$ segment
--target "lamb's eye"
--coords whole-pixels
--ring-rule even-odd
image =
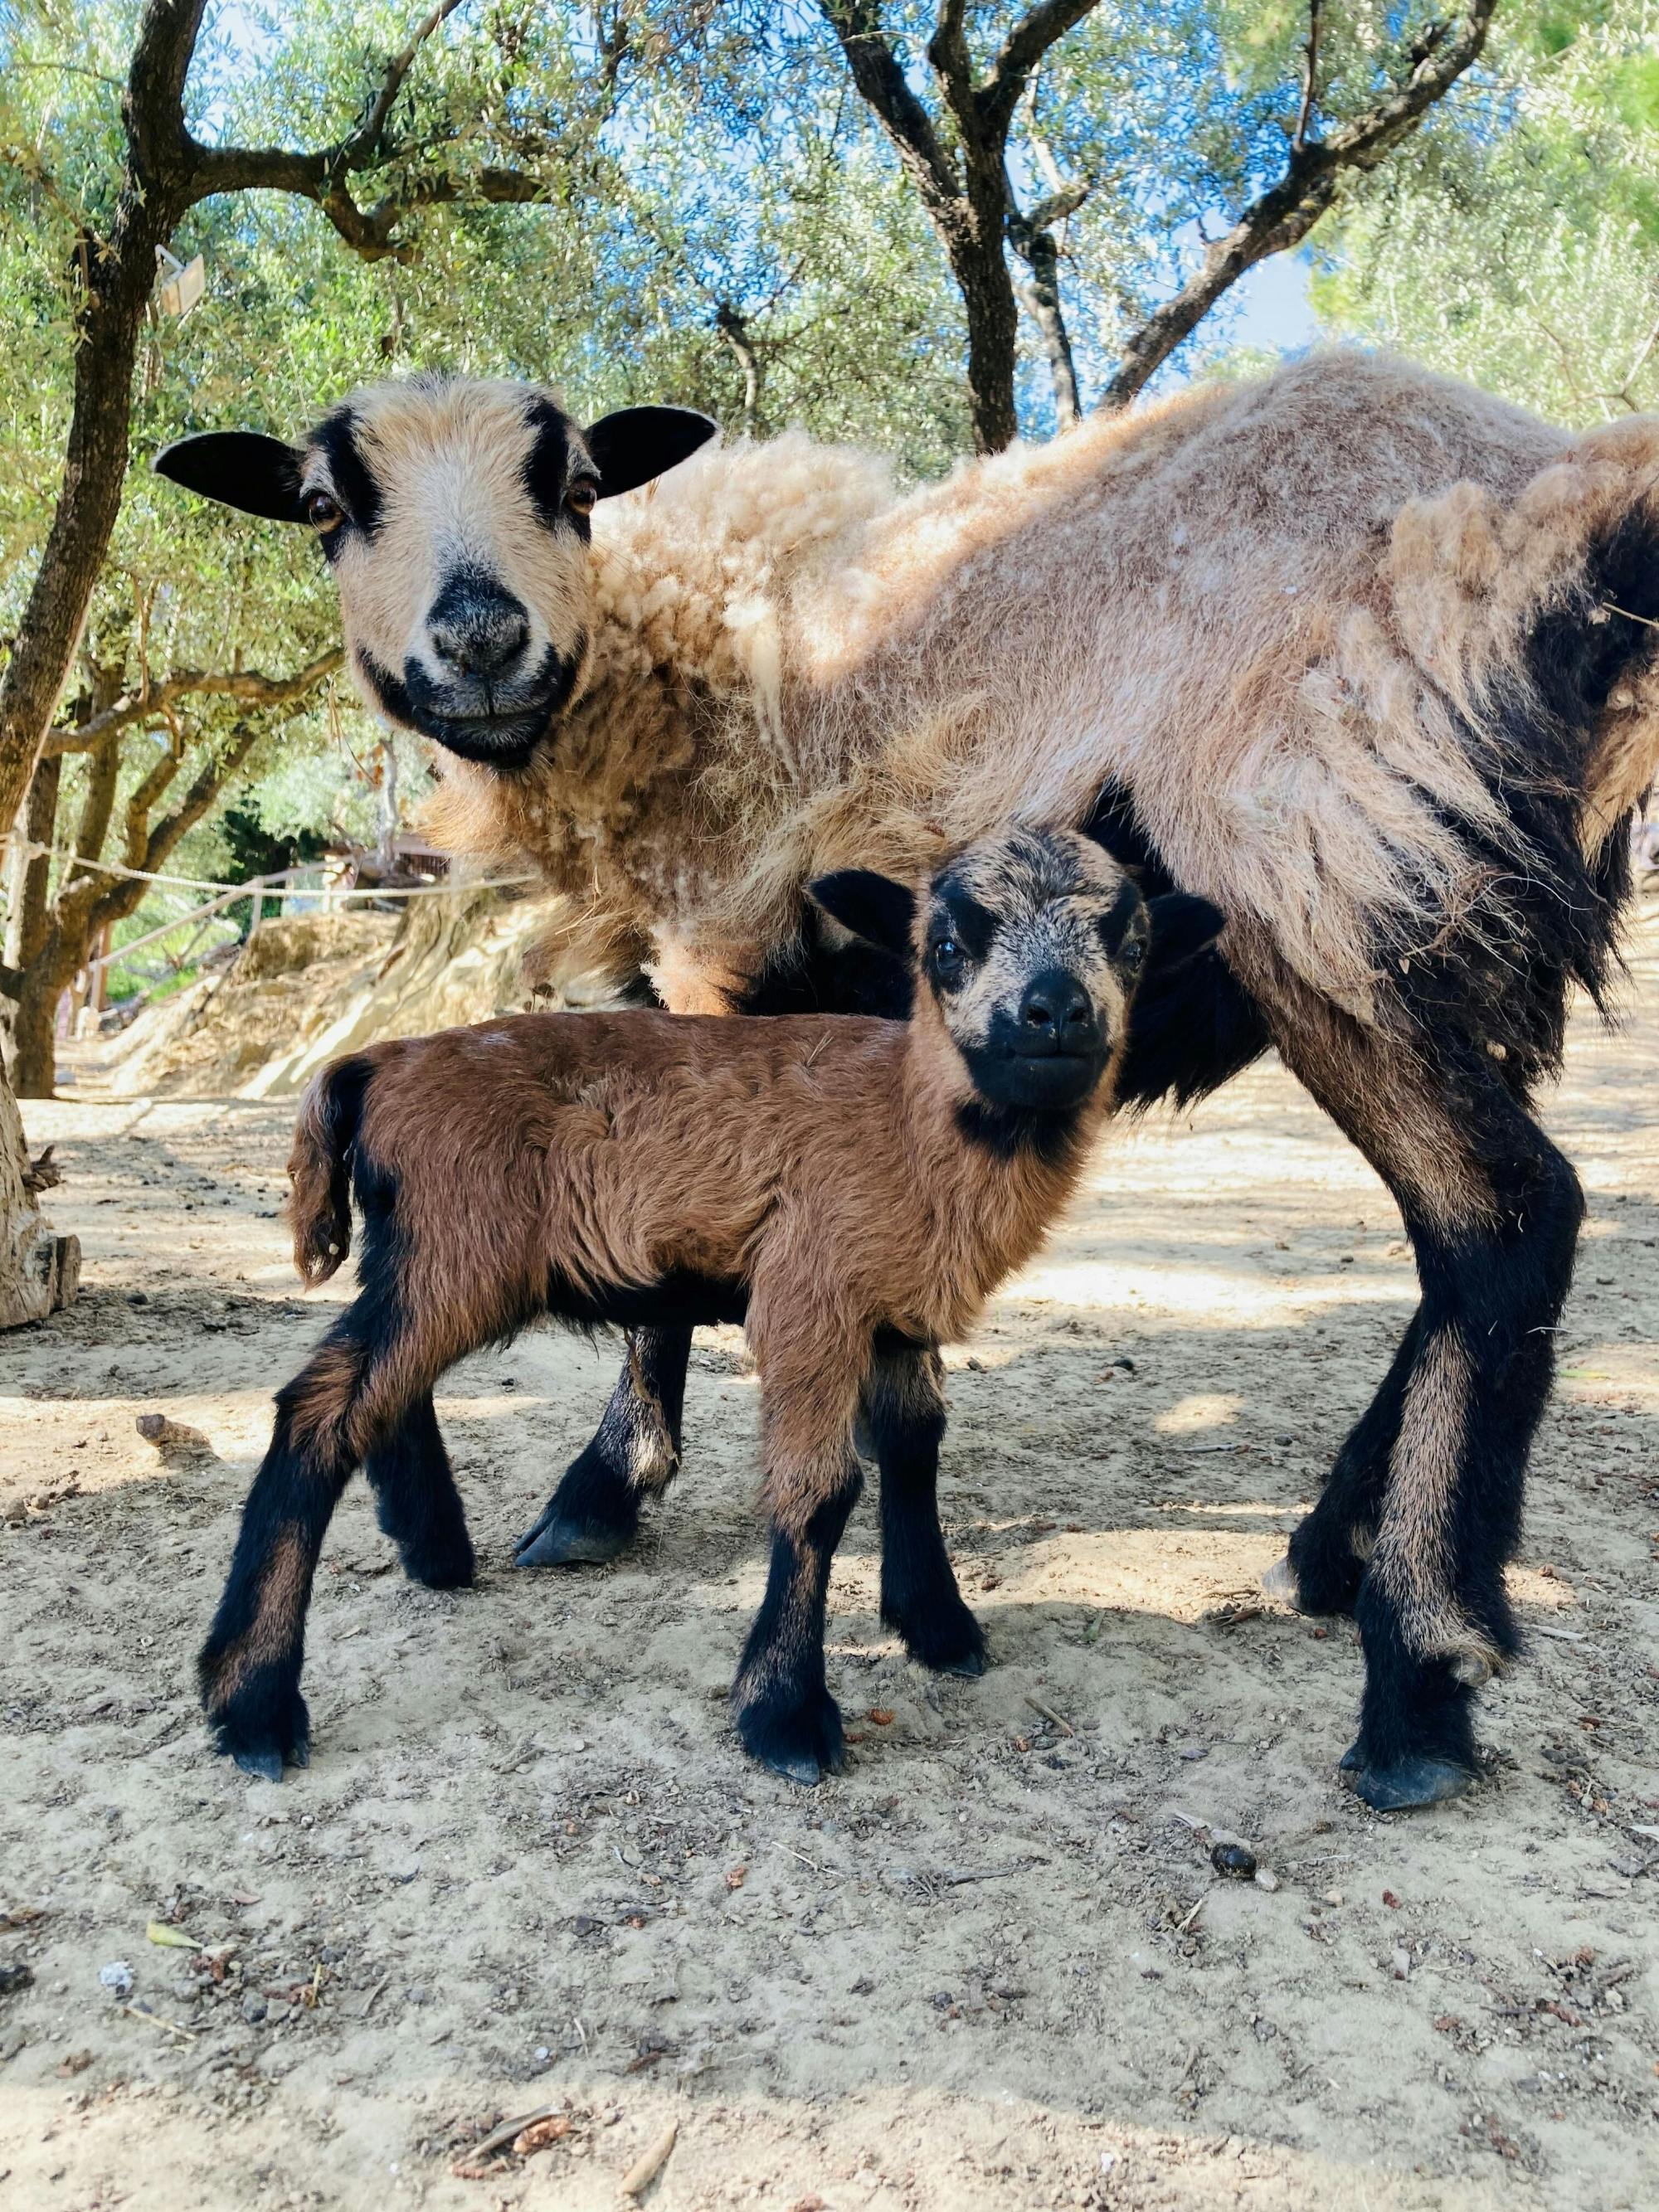
[[[955,939],[947,936],[938,940],[933,946],[933,958],[936,968],[942,974],[954,972],[961,968],[964,957],[961,947]]]
[[[1137,973],[1144,964],[1146,949],[1145,939],[1136,938],[1129,940],[1122,948],[1120,957],[1121,966],[1130,975]]]
[[[591,480],[583,479],[573,483],[568,489],[566,495],[566,506],[574,514],[584,517],[592,514],[598,497],[598,486]]]
[[[344,519],[342,508],[329,493],[319,490],[310,495],[306,503],[306,516],[310,525],[321,534],[326,535],[339,526]]]

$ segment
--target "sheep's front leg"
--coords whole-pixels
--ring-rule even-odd
[[[880,1469],[882,1535],[881,1615],[902,1638],[911,1657],[934,1669],[973,1677],[984,1674],[987,1660],[983,1632],[961,1596],[940,1529],[937,1502],[938,1462],[945,1422],[941,1363],[937,1350],[875,1353],[863,1384],[862,1413]]]
[[[772,1549],[766,1594],[744,1650],[732,1696],[738,1733],[750,1753],[791,1780],[813,1784],[843,1763],[842,1716],[825,1683],[823,1649],[827,1592],[831,1561],[863,1480],[849,1438],[858,1391],[858,1356],[838,1357],[834,1346],[769,1343],[765,1328],[757,1331],[751,1308],[750,1332],[761,1376]]]
[[[608,1561],[627,1548],[637,1533],[642,1498],[664,1491],[679,1466],[684,1389],[692,1339],[690,1328],[642,1328],[631,1336],[627,1360],[593,1438],[574,1462],[532,1528],[519,1540],[514,1564],[525,1568]]]

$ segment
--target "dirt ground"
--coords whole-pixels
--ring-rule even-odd
[[[455,1371],[440,1403],[484,1567],[475,1592],[439,1596],[404,1583],[357,1485],[331,1531],[311,1622],[314,1764],[274,1788],[209,1756],[190,1678],[277,1386],[320,1328],[290,1275],[277,1217],[290,1109],[267,1102],[61,1103],[28,1112],[66,1170],[53,1212],[85,1242],[87,1293],[70,1314],[1,1343],[0,1957],[34,1978],[0,2001],[0,2197],[14,2207],[614,2206],[626,2170],[678,2122],[653,2208],[1006,2208],[1651,2206],[1659,2184],[1659,911],[1639,935],[1638,1013],[1614,1037],[1581,1019],[1550,1121],[1583,1172],[1592,1209],[1515,1582],[1531,1660],[1482,1699],[1492,1771],[1474,1796],[1428,1815],[1374,1817],[1335,1784],[1361,1682],[1351,1633],[1274,1609],[1256,1588],[1384,1367],[1413,1294],[1397,1218],[1367,1170],[1274,1066],[1255,1070],[1186,1121],[1116,1131],[1073,1221],[954,1358],[943,1506],[955,1558],[997,1662],[982,1683],[925,1678],[878,1625],[872,1504],[855,1514],[832,1586],[830,1674],[855,1739],[848,1773],[807,1795],[744,1762],[720,1701],[762,1582],[753,1387],[736,1332],[700,1337],[689,1396],[687,1468],[633,1557],[613,1569],[518,1575],[508,1553],[599,1413],[617,1352],[539,1333]],[[1221,1880],[1208,1861],[1212,1829],[1247,1837],[1276,1887]],[[478,2148],[503,2118],[552,2114],[526,2155]],[[204,1448],[153,1449],[134,1431],[147,1410],[202,1431]]]

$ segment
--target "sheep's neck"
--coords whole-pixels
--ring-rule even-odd
[[[971,1109],[976,1098],[958,1054],[924,1018],[914,1023],[904,1061],[907,1167],[928,1218],[925,1239],[929,1279],[921,1296],[937,1302],[937,1310],[916,1316],[939,1341],[957,1338],[969,1328],[996,1286],[1039,1250],[1080,1179],[1092,1140],[1109,1107],[1110,1080],[1103,1080],[1054,1146],[1016,1145],[1006,1152],[967,1132],[963,1110]]]

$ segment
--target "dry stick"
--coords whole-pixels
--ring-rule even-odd
[[[190,2043],[198,2039],[196,2033],[137,2004],[129,2003],[123,2006],[122,2009],[130,2015],[146,2021],[161,2029]]]
[[[637,2199],[644,2194],[665,2165],[677,2141],[678,2121],[672,2120],[662,2134],[639,2159],[622,2179],[620,2188],[623,2196]]]
[[[527,2128],[542,2121],[562,2116],[562,2105],[552,2105],[541,2107],[501,2124],[477,2144],[464,2147],[468,2159],[483,2159],[507,2146]]]
[[[370,1992],[362,2007],[359,2017],[365,2020],[388,1984],[392,1977],[387,1973]]]
[[[1065,1735],[1073,1738],[1076,1732],[1070,1723],[1042,1698],[1028,1692],[1025,1695],[1025,1702]]]

